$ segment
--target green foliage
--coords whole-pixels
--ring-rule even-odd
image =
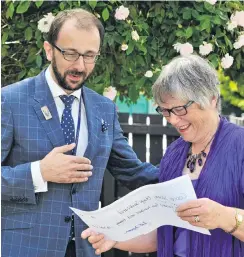
[[[159,74],[162,67],[178,54],[174,49],[172,45],[178,42],[183,43],[189,42],[193,45],[195,53],[199,53],[199,46],[205,41],[213,44],[213,51],[207,57],[217,69],[220,65],[220,60],[227,52],[235,58],[232,66],[221,73],[222,89],[223,98],[244,110],[243,100],[244,96],[244,64],[243,60],[244,54],[243,48],[234,50],[233,45],[240,33],[240,27],[231,31],[227,31],[227,23],[231,15],[237,10],[244,10],[244,5],[240,2],[218,1],[214,6],[206,2],[195,1],[164,1],[160,2],[146,1],[118,1],[114,0],[106,1],[8,1],[2,2],[2,86],[37,74],[48,65],[42,46],[46,36],[37,29],[38,22],[43,16],[50,12],[55,15],[61,10],[81,7],[95,14],[104,24],[106,33],[100,57],[93,75],[89,81],[89,86],[101,94],[105,87],[111,86],[116,87],[120,94],[120,99],[127,97],[135,103],[141,91],[147,97],[151,97],[151,86]],[[126,20],[116,20],[114,16],[116,8],[122,5],[129,8],[130,14]],[[133,40],[131,33],[134,29],[141,38],[137,41]],[[148,78],[143,75],[149,70],[153,71],[153,77]],[[129,48],[125,51],[121,50],[121,44],[127,44]],[[237,90],[231,87],[230,81],[235,81]]]
[[[221,95],[225,101],[229,103],[234,106],[238,107],[239,109],[244,110],[244,86],[238,86],[237,82],[233,81],[229,76],[224,76],[224,75],[221,69],[219,71],[219,77],[221,84]]]

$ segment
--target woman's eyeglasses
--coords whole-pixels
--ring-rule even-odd
[[[170,114],[171,112],[177,116],[183,116],[187,114],[187,108],[195,102],[193,101],[189,101],[186,105],[174,107],[170,109],[163,108],[162,109],[159,105],[156,109],[157,112],[165,117],[170,117]]]

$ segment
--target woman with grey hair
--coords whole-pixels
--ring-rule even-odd
[[[89,229],[83,232],[82,236],[89,239],[98,254],[114,247],[133,252],[146,252],[157,251],[159,257],[186,257],[190,256],[197,257],[239,257],[244,256],[244,146],[244,128],[230,123],[220,114],[219,84],[215,70],[201,57],[192,55],[173,59],[169,64],[165,66],[159,77],[153,86],[153,95],[158,106],[156,110],[166,118],[177,130],[181,136],[169,146],[160,164],[160,182],[167,181],[186,174],[190,176],[198,199],[184,203],[177,208],[178,216],[193,225],[211,230],[211,236],[188,230],[171,226],[163,226],[148,234],[123,242],[117,242],[105,240],[102,235],[95,235]]]

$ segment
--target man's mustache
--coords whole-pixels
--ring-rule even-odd
[[[74,75],[75,76],[79,76],[84,75],[84,72],[74,71],[68,71],[67,74]]]

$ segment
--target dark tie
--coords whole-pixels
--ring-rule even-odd
[[[75,98],[75,96],[71,95],[69,96],[65,95],[61,95],[60,98],[63,102],[65,106],[65,108],[63,112],[61,121],[61,125],[63,132],[66,144],[70,144],[75,142],[75,129],[74,122],[72,116],[71,110],[72,104]]]
[[[71,95],[69,96],[65,95],[61,95],[60,98],[63,102],[65,104],[65,108],[63,112],[61,121],[61,125],[63,132],[66,144],[70,144],[75,142],[75,129],[74,122],[72,116],[71,109],[72,111],[72,104],[75,98],[75,96]],[[74,219],[72,214],[71,230],[70,233],[70,241],[75,236],[74,231]],[[73,150],[71,154],[74,154]]]

